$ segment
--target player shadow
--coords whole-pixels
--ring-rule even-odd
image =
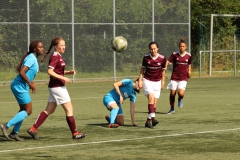
[[[155,112],[155,114],[167,114],[167,112]],[[145,112],[135,111],[135,113],[141,113],[148,114],[148,112]]]
[[[86,125],[93,126],[97,126],[104,127],[104,128],[108,126],[108,123],[98,123],[92,124],[94,123],[90,124],[86,124]]]

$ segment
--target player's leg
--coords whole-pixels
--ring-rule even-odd
[[[180,81],[178,85],[178,107],[181,109],[183,106],[183,100],[182,102],[184,95],[184,93],[186,88],[187,82],[185,81]]]
[[[112,101],[108,103],[108,104],[110,111],[110,115],[109,120],[110,118],[110,124],[109,122],[108,128],[116,128],[120,126],[117,124],[117,120],[116,118],[119,110],[119,106],[117,106],[121,104],[118,104],[114,101]]]
[[[171,80],[168,85],[167,88],[168,89],[170,90],[169,100],[170,104],[170,109],[167,114],[171,114],[175,112],[174,105],[175,101],[175,97],[177,88],[178,82]]]
[[[154,94],[153,94],[154,92],[152,82],[144,78],[143,79],[143,85],[144,93],[148,100],[148,106],[147,104],[148,110],[148,114],[147,119],[145,123],[145,127],[149,128],[153,128],[152,123],[151,125],[152,118],[154,111]]]
[[[76,124],[73,114],[73,107],[71,101],[67,102],[63,104],[61,104],[66,114],[66,120],[68,125],[70,129],[72,134],[72,138],[75,139],[81,139],[86,137],[88,135],[85,133],[80,132],[82,131],[77,131]]]
[[[15,88],[11,86],[12,91],[19,104],[20,110],[11,120],[7,122],[3,127],[3,129],[1,125],[1,128],[3,131],[5,137],[7,138],[11,138],[17,140],[15,141],[20,141],[24,139],[19,138],[18,133],[22,124],[23,120],[27,117],[32,113],[32,107],[31,98],[29,92],[22,89],[21,88],[22,93],[21,93]],[[15,125],[14,126],[13,131],[7,136],[6,137],[7,131],[7,129],[11,127],[11,126]]]
[[[119,110],[119,106],[121,106],[121,105],[116,103],[111,94],[108,94],[104,96],[103,99],[103,103],[106,108],[110,111],[110,116],[108,117],[109,116],[105,116],[105,118],[109,123],[108,128],[117,128],[119,126],[116,121],[116,118]]]
[[[29,130],[27,130],[27,133],[31,135],[33,139],[37,140],[40,138],[37,136],[38,132],[37,129],[43,124],[50,114],[54,113],[55,110],[57,106],[56,99],[54,97],[54,93],[58,91],[57,90],[56,88],[54,89],[49,88],[49,95],[48,102],[47,106],[45,110],[41,112],[35,121],[32,127],[31,126]]]
[[[119,105],[119,109],[116,117],[116,121],[119,126],[123,126],[124,125],[124,121],[123,110],[121,106],[122,105]]]
[[[154,109],[152,114],[151,112],[152,126],[156,126],[159,122],[160,121],[156,120],[155,116],[157,105],[158,99],[160,98],[161,90],[161,81],[157,81],[159,82],[152,82],[153,91],[154,100],[153,105],[154,103]]]

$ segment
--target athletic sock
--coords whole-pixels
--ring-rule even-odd
[[[148,118],[147,118],[146,122],[151,122],[151,116],[152,115],[148,114]]]
[[[17,134],[18,134],[19,131],[21,127],[23,120],[19,122],[14,125],[13,132]]]
[[[174,109],[175,97],[175,96],[170,95],[170,97],[169,97],[171,109]]]
[[[154,104],[148,104],[148,110],[152,120],[155,120],[155,114],[154,110],[155,110],[154,108]]]
[[[10,128],[11,126],[16,124],[22,121],[27,117],[28,117],[28,115],[26,111],[24,110],[19,112],[7,123],[7,127]],[[18,127],[21,127],[21,123],[20,126]]]
[[[76,126],[75,120],[73,116],[69,116],[71,117],[66,117],[67,122],[72,133],[75,133],[77,131]]]
[[[40,127],[46,119],[48,116],[44,111],[40,113],[33,126],[35,129],[39,129],[37,128]]]
[[[118,111],[118,109],[117,108],[113,108],[110,112],[110,124],[117,123],[115,121]]]

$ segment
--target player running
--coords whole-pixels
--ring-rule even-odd
[[[157,102],[160,96],[161,91],[164,87],[165,79],[165,70],[166,60],[165,56],[158,52],[158,44],[155,42],[150,42],[149,47],[150,53],[144,56],[142,62],[142,66],[139,77],[139,87],[142,88],[143,86],[145,95],[148,99],[148,117],[145,124],[145,127],[152,128],[158,124],[159,122],[155,117],[156,108]],[[152,120],[152,125],[151,123]]]
[[[186,87],[188,79],[189,78],[191,77],[191,57],[190,53],[186,52],[187,46],[187,45],[184,39],[182,38],[181,37],[179,44],[179,52],[173,52],[171,56],[169,58],[166,64],[166,69],[168,66],[168,64],[173,64],[173,68],[171,78],[171,80],[166,88],[170,90],[170,97],[169,95],[170,105],[171,107],[168,113],[169,114],[171,114],[175,112],[174,106],[176,91],[178,94],[178,107],[181,109],[183,106],[183,101],[184,94]]]
[[[66,88],[65,85],[66,81],[68,83],[72,82],[70,81],[72,80],[64,76],[66,74],[70,74],[74,75],[76,74],[74,70],[68,71],[65,70],[65,63],[62,57],[63,52],[64,54],[65,48],[65,41],[60,37],[55,37],[51,42],[51,44],[42,61],[43,62],[45,57],[47,56],[53,47],[54,47],[55,50],[50,57],[49,61],[48,72],[49,76],[50,74],[50,80],[48,86],[49,90],[49,94],[48,103],[46,109],[40,113],[34,124],[27,132],[35,139],[39,139],[37,135],[38,134],[37,129],[41,126],[48,116],[54,112],[57,106],[57,105],[61,104],[66,114],[66,120],[69,127],[71,131],[73,140],[74,139],[81,139],[87,136],[87,134],[79,131],[77,131],[76,126],[75,120],[73,114],[73,108],[70,97]]]
[[[13,93],[19,105],[20,109],[18,113],[9,121],[5,124],[1,124],[1,126],[0,126],[4,136],[9,140],[13,139],[17,141],[22,141],[23,139],[18,136],[19,131],[21,127],[23,120],[29,116],[32,112],[32,105],[31,98],[29,93],[29,89],[31,89],[33,94],[36,93],[36,86],[34,82],[33,81],[39,69],[39,66],[37,58],[40,55],[44,52],[44,46],[42,42],[36,40],[36,41],[31,42],[29,46],[29,51],[24,55],[17,68],[17,72],[19,73],[13,81],[12,80],[11,87],[12,93]],[[7,130],[12,126],[14,126],[12,132],[8,135]]]

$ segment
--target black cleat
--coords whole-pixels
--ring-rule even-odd
[[[23,141],[24,139],[19,137],[17,133],[12,132],[7,136],[10,136],[8,137],[17,141]]]
[[[145,125],[145,127],[152,128],[153,128],[152,124],[150,122],[146,122]]]
[[[155,118],[155,120],[152,120],[152,126],[156,126],[159,122],[159,120],[158,122]]]

